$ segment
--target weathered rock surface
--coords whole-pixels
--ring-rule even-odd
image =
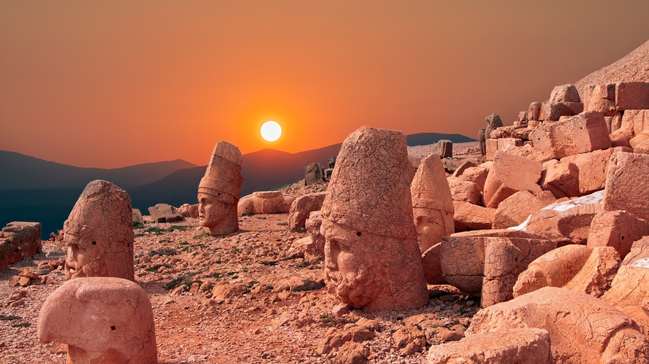
[[[649,177],[649,155],[619,152],[611,156],[609,164],[603,201],[603,210],[608,211],[624,210],[644,220],[649,220]]]
[[[422,262],[426,283],[431,284],[448,284],[444,278],[441,267],[441,242],[432,246],[422,254]]]
[[[238,214],[266,214],[285,213],[289,212],[293,202],[295,201],[295,197],[288,195],[286,195],[280,191],[263,191],[259,192],[253,192],[253,194],[246,196],[240,199],[238,205]]]
[[[607,246],[615,248],[622,259],[628,254],[633,243],[645,236],[649,235],[649,222],[638,218],[634,215],[625,211],[604,211],[596,214],[592,221],[587,245],[592,247]]]
[[[0,233],[0,271],[5,269],[10,265],[32,256],[41,251],[42,247],[40,237],[42,228],[40,223],[34,222],[10,222],[4,227]]]
[[[468,202],[475,205],[481,204],[482,196],[482,191],[479,186],[475,183],[470,181],[463,180],[455,177],[449,177],[447,184],[449,187],[451,196],[453,201],[463,201]]]
[[[312,211],[319,211],[325,198],[326,192],[320,192],[318,193],[313,193],[304,195],[296,198],[292,203],[289,211],[288,224],[290,229],[301,229],[305,227],[305,223]]]
[[[469,336],[519,328],[537,328],[547,330],[550,336],[552,362],[569,363],[641,363],[649,361],[649,342],[630,317],[604,301],[588,295],[554,287],[546,287],[533,292],[479,311],[474,317],[466,335]]]
[[[488,208],[476,205],[463,201],[453,201],[454,211],[454,223],[455,231],[458,232],[470,230],[478,230],[491,229],[496,209],[492,208]]]
[[[427,364],[548,364],[552,363],[550,349],[550,335],[546,330],[533,328],[516,328],[518,329],[505,330],[471,335],[460,341],[433,346],[428,350]]]
[[[537,183],[541,176],[541,164],[526,158],[512,155],[498,151],[495,157],[486,180],[484,190],[484,198],[485,206],[491,208],[496,208],[503,200],[519,191],[527,190],[534,194],[540,192],[541,188]]]
[[[117,278],[94,277],[76,279],[66,282],[47,298],[41,309],[38,320],[38,337],[42,343],[57,342],[68,344],[68,363],[125,363],[140,364],[157,363],[157,354],[154,319],[148,296],[144,290],[136,284],[128,280]]]
[[[544,201],[538,198],[528,191],[527,190],[517,192],[501,202],[495,212],[492,227],[495,229],[501,229],[520,225],[522,223],[533,213],[549,205],[555,201]]]

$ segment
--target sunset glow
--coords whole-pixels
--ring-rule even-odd
[[[261,130],[261,134],[264,139],[271,142],[276,141],[281,135],[282,131],[281,127],[277,122],[273,121],[267,121],[262,125]]]

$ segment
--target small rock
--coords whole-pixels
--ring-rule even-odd
[[[364,345],[352,341],[348,341],[341,347],[336,358],[336,363],[343,364],[359,364],[366,363],[370,353],[368,349]]]
[[[350,312],[350,308],[348,305],[344,304],[339,304],[332,309],[332,314],[336,317],[341,317],[344,315],[349,313]]]

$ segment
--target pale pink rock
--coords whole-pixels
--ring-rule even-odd
[[[649,236],[646,236],[638,240],[633,243],[629,252],[623,259],[622,266],[631,265],[635,263],[640,260],[649,262],[646,258],[649,258]]]
[[[555,201],[543,201],[528,191],[519,191],[502,201],[496,210],[493,221],[492,228],[497,229],[501,229],[520,225],[522,223],[533,213],[554,202]]]
[[[41,224],[36,222],[9,222],[0,232],[0,271],[4,270],[10,265],[32,256],[42,251],[42,243],[40,237],[42,229]]]
[[[497,152],[492,166],[486,179],[483,196],[486,207],[492,208],[496,208],[501,201],[519,191],[526,190],[535,194],[541,191],[541,187],[537,183],[541,176],[541,164],[526,158],[512,155],[500,151]]]
[[[591,295],[595,297],[599,297],[607,291],[611,287],[611,283],[619,268],[621,260],[619,255],[615,249],[611,247],[594,247],[588,259],[580,270],[563,288]]]
[[[548,239],[536,240],[535,236],[521,231],[500,229],[496,230],[473,231],[457,233],[442,239],[440,254],[440,264],[444,278],[448,283],[457,287],[464,292],[476,294],[481,292],[485,270],[485,248],[489,238],[509,240],[522,244],[539,244],[545,247],[547,243],[551,247],[557,247],[558,240]]]
[[[199,204],[182,204],[178,209],[178,213],[182,215],[184,217],[194,218],[198,218],[199,216],[198,207],[199,209]]]
[[[346,138],[341,147],[321,211],[322,220],[321,233],[326,238],[325,253],[325,281],[328,287],[345,303],[357,308],[363,308],[369,311],[388,310],[403,310],[419,308],[426,304],[428,297],[422,265],[421,254],[417,242],[417,231],[414,224],[412,202],[408,176],[408,160],[406,138],[402,132],[362,127]]]
[[[85,277],[114,277],[134,280],[134,234],[132,224],[132,212],[130,196],[124,190],[109,182],[101,180],[95,180],[88,184],[75,204],[68,218],[64,224],[64,238],[67,245],[65,268],[66,279]]]
[[[502,150],[506,147],[509,146],[523,146],[523,139],[517,138],[499,138],[498,141],[498,150]]]
[[[287,195],[280,191],[260,191],[258,192],[254,192],[250,195],[244,197],[239,201],[237,210],[239,214],[267,214],[288,213],[290,210],[292,205],[296,198],[293,196]]]
[[[465,161],[453,172],[452,176],[455,177],[460,177],[467,169],[476,167],[476,164],[471,161]]]
[[[641,331],[646,335],[649,334],[649,268],[642,266],[627,265],[620,268],[612,282],[611,287],[600,299],[610,304],[631,317],[640,327]]]
[[[132,218],[134,223],[138,222],[136,223],[144,224],[144,220],[141,211],[138,209],[133,209],[132,212]]]
[[[428,364],[551,364],[550,336],[547,330],[532,328],[519,328],[509,330],[504,330],[468,336],[460,341],[452,342],[431,346],[428,352],[427,359]]]
[[[479,334],[484,334],[520,328],[537,328],[547,330],[550,336],[552,363],[576,363],[585,364],[616,363],[644,363],[649,361],[649,343],[636,324],[630,317],[604,301],[588,295],[554,287],[545,287],[530,293],[520,296],[510,301],[491,306],[478,312],[474,317],[466,333],[467,337]]]
[[[113,363],[136,364],[157,364],[157,355],[154,317],[147,293],[138,285],[126,279],[103,277],[93,277],[76,279],[66,282],[46,299],[39,313],[37,328],[38,340],[43,343],[56,342],[67,344],[68,350],[68,363]]]
[[[554,249],[557,247],[557,241],[542,239],[508,238],[494,237],[484,238],[484,277],[482,285],[481,298],[481,307],[486,307],[513,299],[513,290],[519,274],[524,271],[533,260]]]
[[[501,151],[508,154],[526,158],[535,161],[542,163],[553,158],[544,154],[534,149],[529,141],[520,147],[509,145],[504,147]]]
[[[542,168],[543,168],[541,178],[539,183],[543,190],[550,191],[556,198],[580,196],[579,185],[579,169],[574,163],[564,162],[554,159],[552,159],[543,163]]]
[[[637,134],[632,138],[629,141],[629,145],[634,151],[635,152],[639,145],[649,140],[649,132],[645,132],[647,131]]]
[[[456,232],[471,230],[478,230],[491,229],[496,209],[492,208],[488,208],[476,205],[463,201],[453,201],[454,211],[454,227]]]
[[[498,139],[488,139],[485,141],[486,149],[485,160],[488,161],[492,161],[494,158],[497,151],[499,150]]]
[[[422,254],[422,262],[425,279],[427,284],[447,284],[442,273],[441,266],[441,242],[432,246]]]
[[[561,163],[566,163],[575,165],[578,171],[579,190],[579,194],[574,196],[583,196],[601,190],[605,187],[608,165],[611,155],[620,151],[631,151],[627,148],[623,147],[618,147],[601,150],[569,156],[561,159]]]
[[[224,141],[219,141],[216,145],[211,157],[204,176],[201,180],[198,187],[199,215],[199,221],[201,225],[207,227],[212,235],[223,235],[238,231],[238,225],[237,204],[239,200],[243,179],[241,172],[243,157],[238,147]]]
[[[464,201],[476,205],[481,202],[481,189],[476,183],[460,179],[455,177],[448,177],[447,182],[448,187],[449,185],[449,191],[452,197],[452,201]]]
[[[643,82],[625,82],[621,83],[617,83],[615,90],[616,90],[615,101],[616,110],[645,109],[649,109],[649,83]]]
[[[566,85],[556,86],[553,89],[549,101],[551,103],[569,102],[580,103],[581,99],[578,91],[574,84],[567,84]]]
[[[569,102],[565,102],[551,103],[547,102],[543,104],[541,110],[540,118],[545,121],[560,121],[562,117],[567,117],[576,115],[584,111],[584,105],[581,103]]]
[[[623,259],[629,252],[633,243],[645,236],[649,235],[649,222],[638,218],[634,215],[625,211],[602,211],[595,215],[592,221],[587,245],[593,247],[609,246],[614,248],[619,254]]]
[[[635,153],[645,154],[649,154],[649,139],[647,139],[639,143],[634,146],[633,151]]]
[[[442,237],[454,233],[454,213],[453,200],[442,162],[438,155],[433,154],[422,161],[412,182],[411,190],[414,222],[418,233],[418,244],[422,254],[430,247],[440,242]]]
[[[318,193],[313,193],[300,196],[296,198],[292,203],[289,212],[288,223],[289,229],[301,229],[305,227],[305,223],[311,212],[320,210],[326,194],[326,192],[320,192]]]
[[[534,149],[551,159],[556,159],[571,155],[589,152],[600,149],[606,149],[611,147],[611,142],[604,117],[601,113],[595,112],[584,112],[566,120],[543,125],[534,130],[530,137],[533,143]]]
[[[469,168],[468,168],[458,177],[460,180],[472,182],[478,185],[480,191],[484,191],[484,185],[488,174],[493,162],[486,162],[478,166]]]
[[[584,109],[586,112],[591,111],[600,112],[604,115],[611,116],[617,112],[615,99],[616,89],[615,84],[600,84],[598,85],[591,85],[585,88],[585,95],[582,95],[582,100],[584,103]]]
[[[633,214],[639,218],[645,220],[649,220],[649,177],[649,155],[619,152],[612,155],[610,159],[604,194],[603,206],[603,210],[608,211],[624,210]]]

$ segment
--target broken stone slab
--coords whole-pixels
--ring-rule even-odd
[[[617,83],[615,90],[615,102],[616,110],[621,111],[621,110],[642,109],[649,109],[649,83],[643,82],[624,82],[622,83]]]
[[[302,229],[305,227],[305,223],[312,211],[319,211],[326,195],[326,192],[319,192],[304,195],[297,197],[292,203],[289,212],[288,223],[289,229]]]
[[[481,307],[486,307],[513,299],[513,289],[518,277],[521,272],[523,272],[532,261],[557,247],[557,241],[541,239],[509,238],[494,237],[484,238],[484,276],[482,286],[481,303]]]
[[[585,112],[564,120],[542,125],[533,131],[530,137],[532,141],[534,149],[542,154],[548,159],[557,159],[572,155],[589,152],[600,149],[607,149],[611,147],[611,141],[604,117],[600,112]]]
[[[631,265],[621,266],[612,282],[611,287],[600,299],[610,304],[631,317],[640,327],[641,331],[646,335],[649,334],[649,269],[641,264],[636,265]]]
[[[649,343],[637,325],[629,316],[607,303],[592,296],[555,287],[545,287],[535,291],[518,297],[510,301],[497,304],[481,310],[475,315],[466,333],[467,337],[474,335],[518,328],[537,328],[547,330],[550,335],[552,363],[580,363],[584,364],[615,363],[640,363],[649,361]]]
[[[148,295],[138,284],[122,278],[100,277],[74,279],[65,283],[55,291],[45,300],[38,317],[37,330],[39,341],[43,343],[56,342],[67,344],[68,363],[132,363],[157,364],[157,354],[154,317]]]
[[[568,163],[573,164],[577,167],[579,174],[578,178],[579,184],[579,197],[604,189],[606,181],[609,161],[611,155],[620,152],[630,152],[631,150],[625,147],[617,147],[603,150],[598,150],[591,152],[569,156],[561,159],[561,163]]]
[[[485,190],[484,189],[484,185],[490,169],[494,162],[489,161],[479,165],[479,166],[467,168],[461,175],[456,177],[462,180],[472,182],[477,184],[481,191]]]
[[[162,223],[166,222],[166,218],[158,208],[154,206],[152,206],[148,208],[149,213],[155,223]]]
[[[616,112],[616,103],[615,99],[616,95],[616,84],[598,84],[596,85],[589,85],[584,90],[584,95],[582,95],[582,100],[584,104],[584,111],[588,112],[591,111],[600,112],[604,115],[609,116],[613,116]]]
[[[422,262],[424,273],[425,278],[427,284],[447,284],[442,273],[441,266],[441,242],[432,246],[422,254]]]
[[[571,244],[558,248],[543,255],[529,264],[526,270],[520,274],[514,288],[514,298],[547,286],[563,288],[597,297],[601,296],[611,287],[611,283],[620,265],[620,256],[612,247],[592,247]]]
[[[280,191],[259,191],[241,198],[238,204],[238,214],[267,214],[288,213],[295,198]]]
[[[485,259],[485,248],[488,238],[527,239],[538,239],[534,235],[519,231],[507,229],[472,231],[453,234],[442,239],[440,254],[440,264],[444,278],[448,283],[457,287],[464,292],[474,294],[479,294],[482,290],[482,286],[485,269],[484,267]],[[545,244],[549,242],[557,247],[558,241],[547,239],[535,241],[532,243]]]
[[[162,203],[160,203],[155,205],[155,206],[160,213],[164,216],[165,220],[165,222],[174,222],[181,221],[183,220],[183,216],[179,213],[178,213],[176,208],[170,205]]]
[[[132,219],[133,223],[135,223],[144,224],[144,220],[142,214],[139,209],[133,209],[132,212]]]
[[[633,243],[629,252],[623,259],[621,266],[631,265],[640,260],[644,262],[649,262],[646,258],[649,258],[649,236],[646,236],[638,240]],[[649,263],[643,266],[649,267]]]
[[[550,200],[541,200],[528,191],[518,191],[501,202],[495,212],[492,228],[497,229],[502,229],[520,225],[522,223],[533,213],[549,205],[554,202],[554,199]]]
[[[556,198],[579,196],[579,169],[575,164],[567,162],[561,162],[555,159],[551,159],[551,160],[544,162],[542,166],[542,175],[539,183],[543,190],[551,191]]]
[[[305,172],[305,185],[308,186],[324,182],[324,170],[321,164],[317,162],[314,162],[305,167],[304,166]]]
[[[488,364],[519,363],[551,364],[550,335],[547,330],[532,328],[518,328],[509,330],[503,330],[468,336],[461,340],[432,346],[428,349],[427,364],[447,364],[455,363]]]
[[[440,140],[432,146],[432,153],[440,156],[440,158],[452,158],[453,156],[453,142],[449,140]]]
[[[493,220],[496,209],[479,206],[463,201],[453,201],[454,211],[454,228],[456,232],[471,230],[480,230],[491,229],[492,227]]]
[[[609,246],[614,248],[619,254],[622,259],[628,254],[631,249],[632,244],[643,237],[649,235],[649,222],[638,218],[630,212],[624,211],[602,211],[595,215],[592,221],[587,245],[591,247]]]
[[[475,205],[481,204],[482,194],[482,190],[476,183],[464,180],[454,177],[447,177],[447,185],[449,186],[451,197],[452,195],[452,201],[465,201]]]
[[[494,158],[493,164],[489,171],[485,184],[483,197],[486,207],[493,208],[497,208],[499,203],[508,197],[519,191],[526,190],[535,194],[541,192],[541,188],[537,183],[541,176],[541,164],[523,157],[515,156],[498,150]]]
[[[649,155],[621,152],[612,155],[610,159],[604,193],[603,206],[603,210],[608,211],[623,210],[631,213],[641,219],[645,220],[649,220],[649,177]]]
[[[552,103],[570,102],[575,103],[581,103],[581,99],[578,91],[574,84],[567,84],[566,85],[556,86],[553,89],[550,96],[549,102]]]
[[[8,223],[0,233],[0,271],[4,270],[10,265],[32,256],[42,251],[42,243],[40,238],[42,229],[41,224],[37,222],[22,222],[18,221]]]
[[[548,103],[543,103],[541,110],[540,118],[545,121],[559,121],[563,117],[576,115],[584,111],[584,107],[583,103],[568,102]]]

